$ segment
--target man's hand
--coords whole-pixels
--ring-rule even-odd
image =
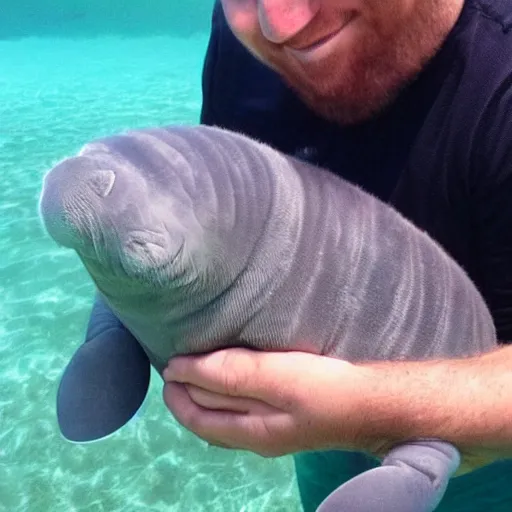
[[[252,451],[263,456],[279,456],[305,450],[331,448],[360,449],[375,450],[375,440],[364,439],[360,427],[370,418],[365,418],[364,391],[371,376],[368,371],[340,360],[299,352],[266,353],[242,349],[227,349],[207,355],[172,358],[163,375],[166,382],[164,389],[164,400],[169,409],[181,424],[212,445]]]

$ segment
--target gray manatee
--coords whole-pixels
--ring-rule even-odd
[[[58,390],[57,413],[62,434],[72,441],[83,442],[104,437],[122,426],[137,412],[149,387],[150,363],[160,373],[173,355],[206,352],[229,346],[245,346],[263,350],[302,350],[353,361],[419,359],[467,356],[490,350],[497,344],[493,321],[483,299],[464,271],[430,238],[385,203],[327,171],[285,155],[258,141],[217,127],[195,126],[138,130],[88,143],[77,156],[60,161],[45,177],[40,203],[41,218],[48,233],[58,244],[75,250],[96,285],[97,295],[85,341],[66,368]],[[324,500],[317,511],[425,512],[435,510],[461,461],[457,448],[439,439],[419,439],[395,446],[383,457],[381,466],[362,473],[342,485]]]

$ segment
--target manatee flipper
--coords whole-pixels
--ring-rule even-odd
[[[365,472],[348,481],[330,494],[320,505],[316,512],[342,512],[346,511],[369,512],[433,512],[439,504],[445,492],[450,479],[460,465],[460,454],[454,446],[445,441],[415,441],[398,445],[389,451],[381,466]]]
[[[85,342],[76,352],[67,366],[61,379],[57,395],[57,415],[59,427],[63,436],[69,441],[80,443],[95,441],[110,435],[127,423],[139,410],[146,396],[150,380],[150,362],[144,351],[137,341],[102,300],[97,296],[91,313]]]

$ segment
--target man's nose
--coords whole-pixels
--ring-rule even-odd
[[[285,42],[293,37],[301,31],[304,27],[308,25],[318,12],[321,0],[259,0],[258,5],[258,12],[259,20],[262,32],[265,38],[274,43],[280,44]]]

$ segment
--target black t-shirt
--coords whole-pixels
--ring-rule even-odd
[[[480,290],[492,312],[500,341],[512,341],[512,2],[508,0],[466,0],[461,16],[442,48],[418,78],[405,89],[397,101],[374,119],[356,126],[342,127],[322,119],[309,110],[280,79],[278,75],[256,60],[232,35],[218,2],[214,9],[212,31],[204,67],[201,122],[242,132],[265,142],[286,153],[295,155],[324,167],[385,200],[438,241],[465,269]]]

